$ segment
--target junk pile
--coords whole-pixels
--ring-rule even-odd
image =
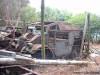
[[[46,59],[52,59],[53,60],[49,60],[42,60],[41,51],[41,33],[40,35],[41,29],[41,24],[35,25],[31,27],[27,27],[26,33],[23,33],[18,31],[14,28],[10,27],[6,28],[6,30],[1,30],[0,33],[0,70],[2,70],[1,74],[0,75],[21,75],[39,75],[31,70],[30,69],[30,65],[39,64],[39,65],[41,64],[45,65],[52,64],[68,64],[66,65],[75,64],[87,64],[92,62],[84,61],[76,61],[58,60],[54,60],[53,59],[61,59],[59,58],[66,59],[70,59],[68,58],[75,59],[77,57],[79,57],[81,44],[82,36],[82,30],[76,28],[72,26],[67,24],[67,25],[61,22],[53,23],[55,22],[51,22],[49,23],[45,23],[45,37],[46,41],[45,43],[46,55]],[[33,59],[33,58],[37,58],[38,59]]]
[[[80,56],[80,51],[82,39],[83,31],[79,28],[67,23],[59,22],[45,22],[44,28],[45,32],[45,40],[46,58],[49,59],[57,59],[61,58],[66,59],[74,59]],[[21,53],[30,54],[33,56],[31,57],[38,58],[42,58],[41,53],[41,23],[38,23],[34,24],[33,26],[33,24],[27,27],[26,26],[24,31],[20,31],[21,29],[22,28],[10,27],[6,27],[6,29],[5,30],[1,30],[0,33],[0,49],[4,49],[8,51],[18,52]]]
[[[30,55],[22,54],[18,53],[20,54],[11,51],[1,50],[0,51],[0,75],[16,75],[14,74],[19,75],[39,75],[39,74],[31,70],[31,68],[35,67],[35,65],[79,65],[86,64],[84,65],[89,64],[91,64],[95,62],[86,61],[82,61],[72,60],[74,61],[70,60],[50,60],[36,59],[32,58]]]
[[[62,58],[67,59],[72,58],[70,59],[77,57],[79,57],[80,50],[82,37],[82,30],[78,28],[71,26],[73,25],[62,23],[64,22],[46,22],[44,27],[45,31],[45,35],[46,43],[45,41],[46,54],[46,58],[49,59],[55,59],[55,58],[57,59]],[[6,28],[6,30],[5,31],[1,31],[0,34],[0,49],[4,49],[10,51],[19,52],[27,54],[31,54],[32,56],[36,58],[40,58],[42,57],[41,54],[41,25],[39,22],[37,25],[27,27],[26,33],[23,33],[19,32],[16,30],[10,27]]]

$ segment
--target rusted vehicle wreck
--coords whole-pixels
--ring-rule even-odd
[[[28,75],[38,75],[38,74],[30,70],[30,66],[31,64],[40,63],[44,64],[44,60],[35,60],[31,58],[41,58],[41,34],[36,34],[32,32],[27,32],[23,34],[22,34],[18,37],[14,36],[14,38],[12,37],[8,37],[13,33],[5,31],[1,31],[0,34],[0,50],[1,48],[0,55],[0,60],[2,60],[0,63],[0,70],[2,70],[2,71],[1,75],[7,75],[5,74],[11,75],[15,75],[13,74],[19,75],[17,74]],[[49,23],[45,23],[45,35],[46,43],[45,41],[46,55],[46,59],[61,59],[59,58],[68,59],[76,59],[74,58],[79,57],[81,45],[82,35],[83,33],[81,29],[76,27],[73,27],[72,25],[61,22],[51,22]],[[35,30],[41,31],[41,25],[39,22],[36,26],[35,24],[34,27],[37,26],[39,27]],[[69,64],[70,61],[64,61],[64,63]],[[50,63],[54,62],[55,61],[56,63],[56,60],[51,60]],[[49,61],[45,61],[46,64]],[[75,63],[81,63],[76,61]],[[25,54],[29,54],[28,56]],[[57,63],[59,62],[61,61],[57,61]],[[87,63],[89,62],[85,62],[83,63]],[[7,63],[3,63],[6,62],[7,60]],[[28,31],[28,30],[29,29],[25,30]],[[5,59],[3,60],[1,59]],[[8,61],[9,59],[9,63]]]
[[[45,36],[46,42],[44,43],[46,43],[45,47],[46,45],[46,50],[47,54],[46,52],[47,56],[46,54],[47,58],[53,57],[51,58],[71,58],[75,57],[74,58],[79,56],[81,44],[82,36],[82,30],[79,28],[73,26],[73,25],[61,22],[48,22],[50,23],[45,23]],[[33,43],[32,50],[34,52],[33,57],[37,56],[37,57],[41,56],[41,34],[37,34],[32,37],[30,42]],[[39,31],[39,26],[40,28],[40,32],[41,30],[41,24],[37,24],[39,25],[34,25],[34,27],[38,27],[38,30],[36,31]]]
[[[45,23],[45,35],[46,43],[45,41],[46,46],[45,44],[46,50],[46,57],[47,59],[64,58],[74,58],[79,56],[80,52],[81,43],[82,37],[82,30],[79,28],[75,27],[70,24],[68,24],[61,22],[52,22],[48,23]],[[32,56],[37,58],[41,58],[41,34],[35,34],[32,32],[28,32],[26,33],[21,35],[21,36],[13,38],[8,36],[13,33],[9,33],[5,32],[5,36],[3,36],[3,41],[1,38],[1,46],[0,44],[1,49],[4,49],[16,52],[19,52],[28,54],[28,53],[32,55]],[[36,25],[33,26],[36,27],[38,26],[38,30],[35,31],[41,31],[41,24],[39,23],[40,24]],[[3,46],[2,48],[2,44],[5,44],[7,45],[3,45]]]

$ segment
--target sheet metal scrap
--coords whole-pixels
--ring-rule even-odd
[[[19,55],[14,52],[3,50],[1,50],[0,53],[0,75],[40,75],[38,74],[33,71],[29,69],[30,65],[30,64],[34,63],[29,57],[28,55],[26,58],[26,55],[24,56],[23,57],[24,53],[23,55]]]
[[[0,75],[6,74],[4,75],[39,75],[39,74],[31,70],[26,67],[20,66],[13,65],[9,66],[6,66],[0,67],[0,72],[1,70]]]

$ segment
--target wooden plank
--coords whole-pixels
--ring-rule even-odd
[[[82,43],[81,43],[80,56],[82,57],[83,48],[84,44],[85,37],[86,37],[87,30],[89,23],[89,21],[90,17],[89,19],[90,14],[88,12],[86,15],[85,23],[83,31]]]

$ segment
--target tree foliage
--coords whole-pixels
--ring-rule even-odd
[[[63,11],[61,11],[55,8],[46,7],[45,10],[45,20],[48,21],[64,21],[69,19],[71,15],[72,14],[66,11],[61,10]]]
[[[25,22],[30,23],[38,20],[37,19],[36,9],[29,6],[27,6],[23,8],[21,14],[21,20]]]
[[[0,19],[17,20],[17,19],[20,11],[20,20],[21,20],[27,23],[28,21],[28,23],[36,21],[40,21],[41,17],[40,19],[41,14],[40,13],[42,12],[35,10],[37,9],[33,8],[28,5],[27,5],[29,1],[30,0],[0,0]],[[85,13],[78,14],[76,15],[72,15],[72,13],[70,13],[67,11],[63,10],[59,10],[55,8],[46,7],[45,10],[45,21],[64,21],[74,24],[72,25],[76,25],[83,26],[85,22]],[[91,14],[91,28],[93,29],[100,28],[100,17],[97,16],[93,14]],[[2,23],[1,21],[0,23]]]
[[[71,17],[68,21],[68,22],[73,24],[76,25],[84,25],[85,21],[85,14],[79,14],[75,15],[71,16]]]
[[[79,14],[72,16],[71,17],[68,21],[70,23],[71,23],[75,25],[84,26],[85,22],[85,16],[86,18],[85,13],[81,13],[83,14]],[[100,17],[93,14],[90,14],[90,22],[91,28],[97,28],[95,27],[99,28],[98,27],[100,28]]]
[[[97,43],[99,39],[100,41],[100,17],[93,14],[90,14],[90,30],[91,40],[97,41]],[[85,23],[85,14],[79,14],[74,16],[73,16],[67,21],[70,22],[72,24],[77,25],[82,27],[80,28],[83,28]],[[97,38],[98,38],[98,39],[97,40]]]

